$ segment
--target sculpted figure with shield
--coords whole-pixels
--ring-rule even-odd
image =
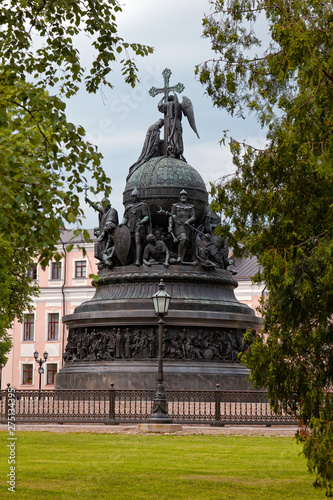
[[[151,233],[151,220],[149,208],[146,203],[140,201],[140,193],[136,187],[131,194],[131,199],[132,203],[126,208],[122,222],[121,220],[120,226],[126,225],[129,229],[131,236],[131,242],[130,253],[131,251],[130,259],[134,261],[135,265],[140,266],[142,263],[142,255],[145,242],[146,236]]]

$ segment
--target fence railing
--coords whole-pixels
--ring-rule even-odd
[[[108,390],[15,390],[9,389],[0,391],[0,419],[2,423],[8,421],[8,415],[15,413],[15,422],[55,422],[59,423],[72,422],[103,423],[107,424],[136,423],[149,420],[152,410],[155,390],[119,390],[112,388]],[[231,424],[294,425],[298,423],[294,418],[287,414],[276,415],[271,410],[265,391],[222,391],[218,386],[216,390],[202,391],[166,390],[169,415],[174,422],[219,425]]]

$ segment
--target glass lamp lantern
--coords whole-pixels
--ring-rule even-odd
[[[155,311],[155,314],[159,316],[163,316],[167,315],[171,298],[171,296],[164,290],[165,286],[163,280],[161,280],[159,284],[159,288],[158,292],[155,293],[152,298]]]

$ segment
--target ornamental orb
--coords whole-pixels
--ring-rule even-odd
[[[168,156],[161,156],[159,157],[153,157],[139,167],[128,177],[123,196],[123,202],[126,207],[131,201],[131,193],[135,187],[140,191],[140,197],[149,207],[151,213],[153,225],[162,225],[166,223],[165,215],[157,214],[160,208],[169,212],[173,204],[178,203],[180,192],[185,188],[189,200],[195,207],[196,218],[198,222],[204,217],[208,202],[208,195],[205,184],[200,174],[190,165],[182,160]]]

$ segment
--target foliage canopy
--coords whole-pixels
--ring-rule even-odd
[[[0,339],[16,315],[20,316],[27,306],[31,288],[25,279],[29,259],[38,258],[42,266],[46,265],[55,254],[61,228],[67,222],[81,221],[82,213],[79,204],[79,193],[83,191],[88,175],[94,184],[90,188],[92,192],[104,191],[107,196],[110,191],[110,181],[104,172],[101,164],[102,156],[95,147],[84,139],[85,131],[81,126],[76,126],[67,120],[64,99],[74,96],[83,83],[88,92],[95,92],[103,85],[113,86],[109,79],[112,64],[119,57],[125,81],[134,87],[137,77],[137,70],[133,56],[147,56],[153,48],[136,43],[127,43],[118,34],[116,16],[122,12],[117,0],[83,0],[79,2],[75,0],[8,0],[1,3],[0,14],[0,129],[0,234],[1,248],[0,267],[6,270],[10,279],[1,283],[4,287],[9,286],[8,297],[20,281],[20,293],[16,301],[1,299],[1,310],[6,317],[4,324],[0,323]],[[79,37],[85,34],[89,37],[95,53],[91,67],[86,70],[82,65],[78,48]]]
[[[247,252],[258,257],[261,269],[256,279],[265,283],[270,293],[263,303],[264,327],[245,357],[245,362],[251,370],[251,381],[257,386],[266,386],[274,411],[287,411],[300,417],[304,425],[311,421],[310,428],[304,428],[300,438],[305,440],[304,450],[310,470],[317,473],[316,484],[325,484],[328,494],[332,494],[333,476],[330,426],[333,420],[333,411],[330,392],[333,381],[333,288],[333,105],[333,10],[330,2],[315,0],[231,0],[227,2],[221,0],[211,2],[214,12],[203,20],[204,36],[210,38],[217,57],[198,66],[196,72],[216,106],[226,109],[230,114],[245,117],[246,111],[254,111],[267,132],[265,149],[259,150],[230,138],[230,146],[236,171],[234,175],[220,180],[212,188],[215,209],[223,211],[228,222],[221,231],[228,233],[238,256]],[[267,23],[269,39],[266,50],[256,53],[266,40],[260,40],[256,26],[264,17]],[[323,453],[324,436],[330,447]]]

